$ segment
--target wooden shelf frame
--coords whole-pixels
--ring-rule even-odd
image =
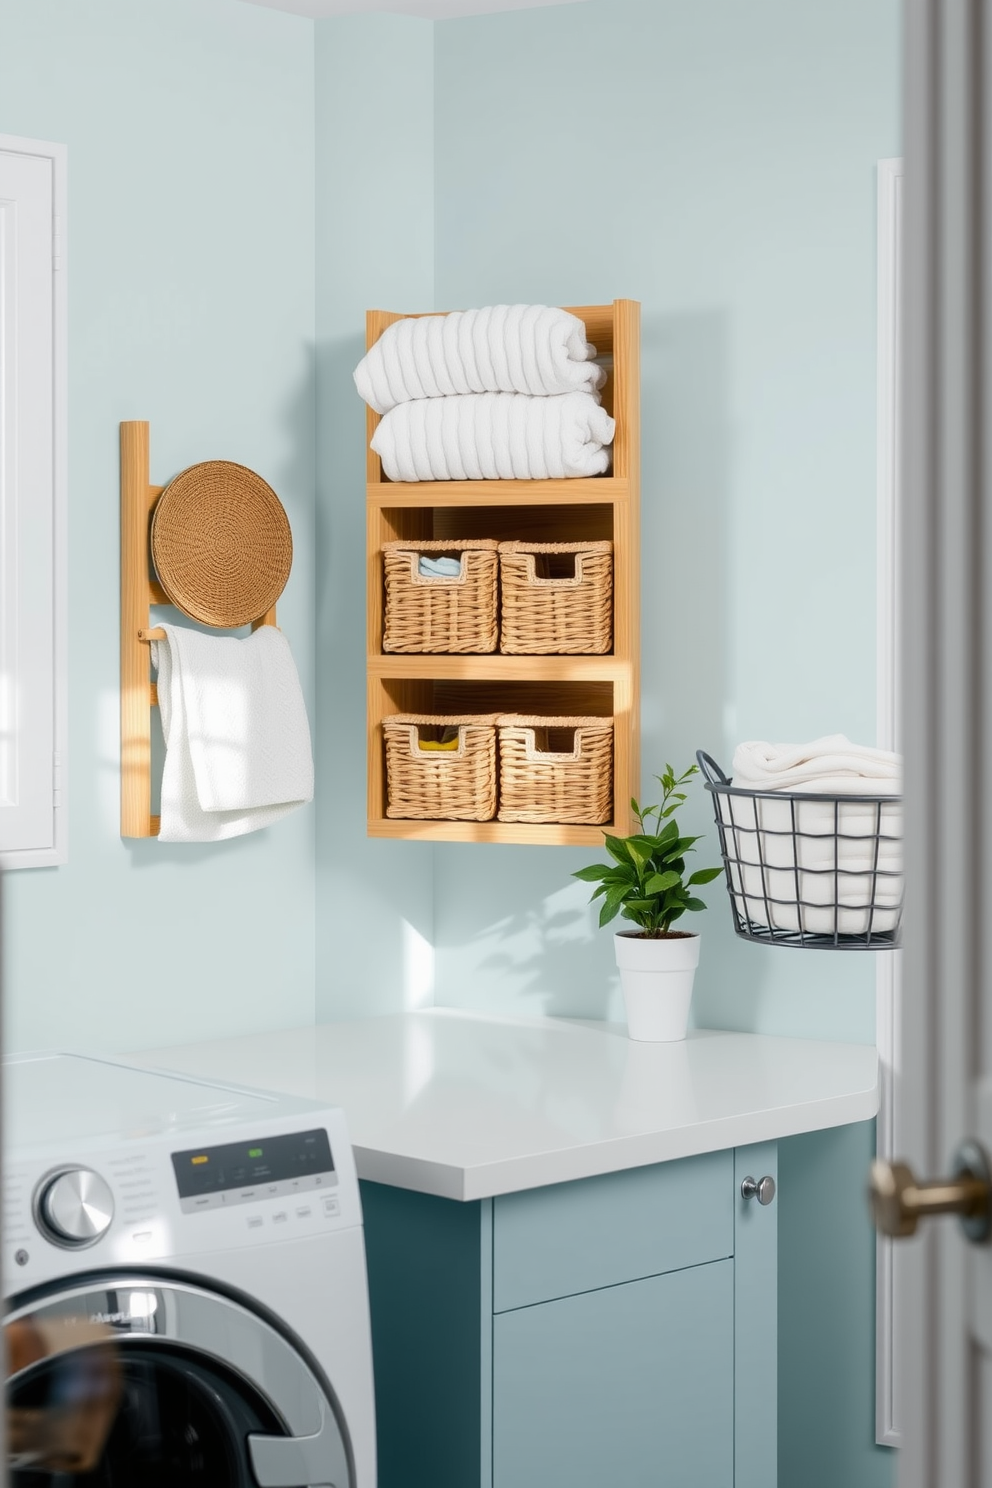
[[[150,674],[150,641],[164,637],[164,632],[151,626],[151,606],[167,606],[172,603],[152,573],[150,550],[150,522],[157,502],[165,487],[150,483],[150,438],[148,421],[125,421],[120,424],[121,517],[120,701],[121,717],[121,837],[126,838],[148,838],[158,836],[161,819],[152,813],[151,748],[152,708],[158,705],[158,689]],[[276,624],[276,610],[274,606],[250,625],[253,631],[263,624]]]
[[[456,506],[470,507],[496,505],[546,506],[592,504],[607,504],[630,497],[630,480],[609,476],[560,480],[525,481],[509,480],[498,481],[392,482],[386,480],[368,487],[368,499],[371,506],[421,508],[427,506],[445,507]],[[539,501],[535,497],[534,486],[541,486]]]
[[[612,372],[603,391],[604,403],[616,419],[612,471],[603,477],[564,480],[389,482],[370,443],[380,417],[367,409],[367,650],[368,835],[396,839],[571,845],[600,845],[604,831],[625,834],[632,829],[629,798],[638,793],[640,760],[640,306],[636,301],[618,300],[607,306],[566,307],[583,320],[600,356],[612,357]],[[497,536],[568,541],[608,535],[614,543],[614,645],[608,656],[402,655],[382,652],[383,608],[382,545],[388,541],[449,536]],[[612,822],[599,825],[424,821],[386,818],[382,718],[393,712],[488,711],[487,698],[500,711],[612,714],[614,721],[614,806]],[[367,347],[403,314],[375,310],[367,312]]]

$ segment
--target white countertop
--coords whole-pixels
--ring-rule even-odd
[[[872,1118],[879,1107],[875,1047],[702,1030],[673,1045],[630,1041],[624,1025],[550,1018],[512,1019],[434,1007],[428,1010],[149,1051],[129,1056],[140,1063],[219,1081],[313,1098],[345,1109],[360,1177],[459,1200],[471,1200]]]

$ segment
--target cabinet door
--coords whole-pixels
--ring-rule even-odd
[[[501,1314],[494,1319],[493,1362],[493,1488],[729,1488],[734,1472],[734,1261],[724,1260]]]
[[[733,1152],[719,1151],[672,1162],[642,1167],[497,1197],[493,1211],[493,1310],[497,1313],[728,1257],[734,1253],[734,1197]]]

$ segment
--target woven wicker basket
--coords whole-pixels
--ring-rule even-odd
[[[517,715],[499,716],[500,789],[499,820],[512,822],[598,824],[611,820],[612,814],[613,719],[597,717],[544,717]]]
[[[612,649],[613,545],[607,541],[578,543],[547,543],[503,542],[499,547],[502,599],[500,651],[509,654],[606,654]]]
[[[439,715],[397,714],[383,719],[386,762],[387,818],[487,821],[496,815],[496,715]],[[421,737],[430,738],[451,727],[458,728],[458,749],[429,751],[420,749]]]
[[[164,490],[155,507],[151,527],[151,550],[156,573],[169,601],[191,618],[215,628],[237,628],[259,618],[275,605],[286,584],[292,564],[292,539],[288,518],[276,494],[257,473],[232,461],[214,460],[191,466],[175,477]]]
[[[418,542],[396,541],[383,544],[385,591],[383,651],[407,653],[490,653],[496,650],[498,634],[497,623],[498,542],[488,539],[449,542],[438,540]],[[421,576],[418,562],[420,554],[447,554],[460,556],[462,571],[457,577]]]

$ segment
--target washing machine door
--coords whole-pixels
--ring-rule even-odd
[[[53,1488],[76,1483],[97,1488],[354,1488],[353,1460],[345,1422],[331,1390],[296,1340],[245,1302],[184,1279],[122,1273],[66,1283],[15,1304],[6,1317],[8,1444],[11,1488]]]

